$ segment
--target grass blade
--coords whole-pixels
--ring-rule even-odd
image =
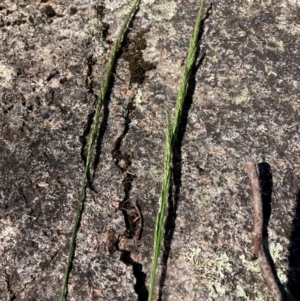
[[[86,161],[78,203],[72,234],[69,250],[68,256],[67,263],[65,270],[61,292],[60,301],[64,301],[71,267],[72,259],[74,254],[75,244],[77,233],[79,227],[79,223],[81,216],[86,186],[88,174],[89,170],[95,142],[98,130],[99,120],[101,110],[103,105],[109,82],[112,72],[113,67],[115,63],[117,53],[119,49],[125,32],[133,15],[137,10],[140,4],[140,0],[136,0],[133,5],[124,22],[122,26],[115,42],[111,50],[110,56],[108,61],[106,67],[102,82],[100,89],[95,111],[93,122],[92,129],[89,141]]]
[[[190,39],[187,57],[183,72],[181,78],[177,97],[173,125],[173,130],[172,132],[173,136],[173,140],[176,139],[178,129],[181,117],[184,100],[185,98],[191,71],[194,65],[196,58],[197,46],[200,30],[201,19],[202,19],[205,1],[201,0],[195,25]],[[173,145],[175,141],[172,141],[172,147]]]
[[[167,112],[167,117],[166,140],[164,150],[164,165],[162,187],[160,198],[158,214],[156,220],[154,236],[154,250],[150,280],[148,301],[152,301],[157,265],[161,243],[164,223],[164,218],[168,195],[171,184],[171,161],[172,151],[176,138],[181,118],[182,110],[185,97],[191,72],[195,62],[197,49],[197,44],[199,36],[201,22],[204,6],[204,0],[202,0],[200,4],[196,21],[190,40],[186,62],[181,78],[177,97],[173,125],[171,129],[169,112]]]
[[[164,150],[164,166],[162,188],[160,197],[159,210],[156,219],[155,229],[154,236],[154,251],[152,265],[152,269],[150,277],[150,283],[149,290],[148,301],[152,300],[153,291],[154,289],[155,277],[160,248],[161,242],[164,223],[163,222],[165,213],[165,209],[167,201],[171,180],[171,168],[170,170],[172,148],[171,144],[172,136],[172,132],[170,124],[170,118],[168,110],[166,113],[166,121],[167,125],[166,130],[166,140]]]

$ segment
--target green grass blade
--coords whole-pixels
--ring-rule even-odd
[[[171,161],[171,153],[172,149],[171,144],[172,133],[170,123],[170,118],[168,110],[166,113],[166,120],[167,124],[166,131],[166,139],[164,151],[164,167],[162,187],[160,198],[159,210],[156,219],[155,229],[154,236],[154,252],[152,264],[152,269],[150,277],[150,283],[149,290],[148,301],[151,301],[154,289],[155,277],[160,247],[162,238],[162,234],[164,225],[163,220],[164,220],[165,210],[166,205],[171,181],[171,171],[170,167]]]
[[[168,195],[171,184],[171,160],[172,152],[181,118],[182,110],[185,97],[191,72],[195,62],[197,49],[197,44],[200,31],[200,27],[205,1],[203,0],[200,4],[196,21],[190,40],[186,62],[180,82],[176,103],[174,118],[173,122],[173,126],[171,129],[169,113],[167,111],[167,119],[166,140],[164,150],[164,165],[162,187],[160,198],[159,208],[156,220],[154,236],[154,250],[150,280],[148,301],[152,301],[157,265],[161,243],[164,224],[164,218]]]
[[[133,15],[137,10],[140,4],[140,0],[136,0],[133,5],[122,26],[115,42],[111,50],[110,56],[108,61],[106,67],[102,82],[100,89],[95,111],[91,133],[88,146],[87,157],[86,161],[78,203],[70,244],[67,263],[65,270],[61,292],[60,301],[64,300],[69,277],[71,265],[75,247],[75,243],[81,215],[87,180],[88,175],[95,142],[97,136],[99,121],[100,114],[104,101],[112,71],[116,58],[117,53],[119,49],[125,32]]]
[[[203,14],[204,7],[205,1],[203,0],[200,4],[196,21],[190,40],[189,45],[186,61],[183,72],[181,78],[177,97],[173,125],[173,140],[176,139],[178,129],[181,117],[184,99],[185,99],[186,93],[191,72],[195,62],[197,49],[197,45],[199,37],[200,29],[200,25]],[[172,145],[173,143],[176,141],[172,141]]]

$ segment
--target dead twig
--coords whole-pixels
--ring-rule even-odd
[[[142,216],[141,212],[136,200],[132,200],[131,203],[135,209],[138,215],[134,220],[133,222],[135,222],[139,220],[139,226],[134,236],[134,240],[139,240],[140,238],[141,233],[142,229],[142,222],[143,224]]]
[[[263,212],[261,195],[261,191],[258,177],[255,165],[251,162],[246,162],[245,165],[250,182],[252,193],[253,218],[252,246],[251,251],[253,255],[253,259],[258,258],[261,249],[263,245]]]
[[[257,172],[255,164],[251,162],[246,162],[245,165],[248,176],[249,177],[252,194],[253,216],[254,214],[253,223],[252,242],[252,246],[251,251],[253,255],[253,259],[258,258],[262,275],[266,282],[273,296],[276,301],[283,301],[284,299],[281,291],[276,280],[269,262],[266,255],[263,244],[263,211],[261,194],[261,190],[260,186]]]
[[[132,239],[135,241],[139,240],[140,239],[140,235],[142,230],[143,224],[142,214],[137,202],[137,200],[134,199],[130,200],[126,200],[120,203],[118,210],[125,211],[127,215],[133,217],[133,221],[132,219],[131,223],[139,223],[138,227]],[[128,205],[132,207],[127,208],[125,204],[130,204]]]

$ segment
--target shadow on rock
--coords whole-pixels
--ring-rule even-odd
[[[297,205],[295,214],[293,219],[292,232],[290,238],[289,254],[288,261],[288,278],[287,287],[289,291],[295,300],[300,300],[300,243],[300,190],[299,187],[297,192],[296,199]]]
[[[136,262],[131,258],[130,253],[131,252],[123,251],[121,257],[121,261],[125,263],[127,265],[131,265],[133,270],[134,277],[136,278],[136,284],[134,285],[134,289],[136,293],[138,296],[138,301],[147,301],[148,299],[148,291],[145,284],[146,279],[146,275],[143,271],[143,269],[142,265]]]
[[[266,162],[258,163],[259,184],[260,182],[261,193],[263,212],[263,245],[264,249],[275,279],[284,298],[284,300],[287,300],[287,294],[284,287],[278,278],[275,265],[270,253],[269,245],[268,232],[268,228],[270,220],[272,209],[271,205],[272,203],[273,181],[272,172],[270,164]]]

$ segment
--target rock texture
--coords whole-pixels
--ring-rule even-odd
[[[291,300],[300,300],[300,258],[299,135],[299,89],[300,10],[297,0],[243,1],[220,1],[212,4],[211,11],[203,23],[198,63],[193,73],[185,105],[181,127],[173,154],[173,188],[166,220],[166,230],[157,279],[157,296],[162,300],[273,300],[261,276],[257,262],[248,260],[251,243],[252,220],[251,193],[243,163],[250,160],[259,163],[265,215],[265,243],[282,289]],[[0,48],[0,167],[0,300],[58,300],[67,256],[83,171],[86,145],[98,91],[110,48],[132,3],[127,0],[39,0],[3,0],[0,4],[1,43]],[[143,0],[124,40],[124,45],[120,52],[101,117],[98,138],[78,236],[72,270],[69,281],[67,300],[146,300],[151,266],[154,223],[158,207],[161,181],[166,107],[173,113],[178,85],[199,3],[194,0]],[[130,239],[138,229],[137,214],[134,203],[144,218],[141,239],[130,247],[120,244],[117,239],[126,234]]]

